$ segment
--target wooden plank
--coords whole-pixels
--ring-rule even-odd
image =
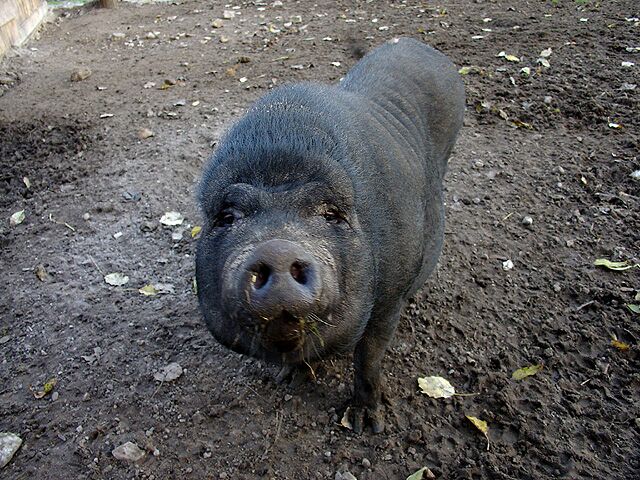
[[[38,28],[47,11],[47,3],[43,0],[0,0],[0,59],[12,47],[19,46]]]

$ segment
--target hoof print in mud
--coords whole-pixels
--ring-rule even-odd
[[[453,64],[441,52],[412,39],[399,39],[375,49],[354,66],[339,85],[301,84],[281,87],[259,100],[230,130],[217,147],[203,173],[198,198],[206,220],[196,257],[199,304],[212,335],[229,348],[285,367],[277,379],[299,378],[304,366],[335,353],[354,352],[354,394],[359,403],[348,410],[354,431],[361,432],[367,422],[375,433],[384,429],[379,399],[382,357],[394,334],[405,301],[421,287],[437,263],[442,246],[444,226],[443,183],[447,161],[462,123],[465,102],[463,85]]]

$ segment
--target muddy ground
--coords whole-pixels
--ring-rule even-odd
[[[89,8],[61,11],[26,46],[0,63],[0,181],[2,292],[0,300],[0,430],[19,434],[24,444],[0,474],[7,479],[107,478],[332,479],[346,470],[359,479],[403,479],[424,465],[442,479],[636,478],[640,467],[640,425],[639,316],[628,309],[640,287],[640,268],[614,272],[593,266],[596,257],[640,263],[640,182],[630,175],[640,168],[638,129],[640,14],[635,1],[588,1],[324,2],[286,1],[280,6],[270,3],[189,1],[177,4],[123,5],[112,11]],[[445,249],[436,273],[408,307],[384,365],[391,394],[386,434],[356,436],[339,425],[340,408],[350,395],[352,369],[349,358],[326,360],[315,382],[293,391],[274,383],[276,368],[228,351],[216,344],[202,323],[192,285],[196,242],[190,228],[201,223],[193,195],[203,164],[226,126],[272,86],[299,80],[337,82],[354,62],[351,39],[363,41],[368,49],[400,34],[422,39],[449,55],[460,66],[474,66],[464,78],[468,92],[465,125],[450,164],[446,192],[448,222]],[[446,376],[459,391],[478,395],[434,400],[418,392],[417,376]],[[138,463],[116,460],[111,451],[131,440],[147,453]],[[154,374],[173,361],[183,366],[183,375],[170,382],[155,381]],[[520,382],[510,379],[514,369],[543,363],[543,371]],[[174,292],[146,297],[137,290],[150,283],[172,284]],[[165,227],[158,222],[166,211],[180,211],[186,219],[180,227]],[[467,419],[468,414],[488,421],[490,446]],[[130,281],[120,288],[106,284],[102,276],[112,272],[126,273]],[[93,72],[87,80],[70,82],[71,73],[85,66]],[[9,215],[24,209],[27,218],[20,225],[10,226]],[[54,390],[39,400],[33,395],[54,377]],[[226,9],[236,14],[216,29],[211,25]],[[632,347],[624,352],[611,345],[612,336]],[[153,131],[152,138],[137,138],[143,128]]]

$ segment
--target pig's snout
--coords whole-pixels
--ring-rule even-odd
[[[247,260],[240,290],[245,292],[245,300],[250,311],[262,320],[269,320],[280,316],[284,313],[297,317],[303,317],[318,310],[321,306],[322,286],[321,269],[314,257],[299,244],[287,240],[275,239],[260,243]]]

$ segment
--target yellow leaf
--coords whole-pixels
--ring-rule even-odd
[[[423,467],[405,479],[408,480],[423,480],[424,476],[427,471],[431,472],[430,471],[427,467]]]
[[[543,367],[542,363],[541,364],[533,365],[521,368],[513,372],[512,379],[517,380],[521,380],[529,376],[536,375]]]
[[[611,340],[611,345],[621,351],[627,351],[630,349],[630,345],[624,342],[614,339]]]
[[[194,238],[201,232],[202,228],[201,226],[194,226],[191,231],[191,237]]]
[[[637,263],[636,265],[631,264],[627,261],[618,262],[612,261],[602,258],[594,260],[594,266],[602,266],[612,270],[618,271],[622,271],[630,269],[636,267],[640,267]]]
[[[51,393],[53,390],[57,382],[57,381],[54,377],[47,382],[45,384],[42,391],[33,392],[34,397],[38,399],[42,398]]]
[[[149,284],[137,290],[140,291],[138,292],[146,296],[154,296],[158,294],[158,290],[153,285]]]
[[[507,55],[504,57],[507,61],[514,62],[520,62],[520,58],[514,55]]]
[[[468,420],[481,432],[482,432],[485,437],[487,440],[487,450],[489,450],[489,446],[488,427],[487,422],[479,419],[478,418],[473,416],[465,415]]]

